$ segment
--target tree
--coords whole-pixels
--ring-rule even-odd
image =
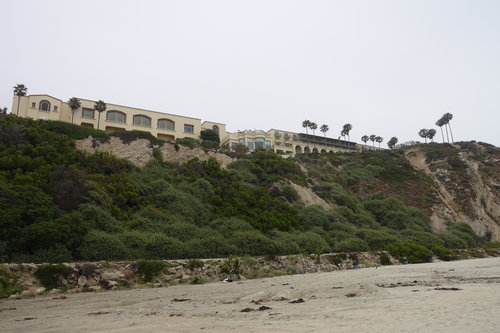
[[[387,144],[390,149],[394,149],[398,141],[398,138],[396,137],[392,137],[387,143]]]
[[[453,144],[454,142],[453,136],[450,124],[450,122],[453,118],[453,115],[450,113],[445,113],[443,116],[445,123],[448,127],[450,131],[450,134],[451,138]]]
[[[369,140],[369,136],[367,135],[365,135],[361,137],[361,140],[365,143],[365,147],[368,140]]]
[[[444,136],[442,126],[444,125],[444,121],[443,118],[440,118],[435,124],[440,127],[442,136],[442,139],[443,143],[445,142],[444,140]]]
[[[77,109],[80,108],[81,104],[80,100],[78,98],[74,97],[73,97],[69,99],[68,104],[70,108],[72,111],[71,123],[73,123],[74,118],[74,114]]]
[[[100,100],[96,102],[94,106],[95,110],[99,112],[98,120],[98,124],[97,129],[99,129],[100,119],[102,111],[103,113],[107,108],[106,103],[104,101]]]
[[[349,142],[350,140],[349,133],[352,129],[352,125],[348,123],[343,126],[343,132],[347,135]]]
[[[427,138],[429,138],[433,143],[433,137],[435,136],[436,132],[436,130],[434,129],[428,129],[427,132]]]
[[[379,143],[379,149],[380,147],[381,142],[383,142],[383,137],[379,136],[378,135],[375,139],[376,142]]]
[[[315,131],[318,127],[318,125],[314,122],[310,122],[309,127],[313,132],[313,135],[315,135]]]
[[[7,107],[3,107],[5,108],[0,108],[0,114],[7,114]]]
[[[211,129],[205,129],[200,132],[200,138],[202,142],[201,143],[202,147],[206,149],[211,149],[215,150],[219,149],[220,145],[220,137],[218,133],[215,130]]]
[[[26,88],[24,84],[17,84],[14,88],[14,95],[18,96],[18,104],[17,108],[16,115],[19,115],[20,97],[22,96],[25,96],[27,92],[27,86]]]
[[[376,139],[377,136],[373,134],[369,136],[370,141],[372,141],[373,145],[374,148],[374,143]]]
[[[427,143],[428,130],[426,129],[421,129],[420,131],[419,129],[418,135],[423,138],[425,139],[425,143]]]
[[[325,147],[326,145],[326,132],[330,131],[329,130],[329,129],[328,125],[324,124],[322,126],[321,124],[320,131],[324,133]]]
[[[306,130],[306,134],[308,134],[308,130],[311,123],[309,120],[304,120],[302,124],[302,128],[303,126]]]
[[[448,125],[449,121],[446,117],[446,114],[444,114],[436,123],[436,125],[440,126],[447,125]],[[449,143],[448,127],[446,126],[445,127],[445,129],[447,137],[447,142]],[[444,140],[443,141],[444,143]]]

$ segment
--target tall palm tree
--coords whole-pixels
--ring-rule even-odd
[[[443,125],[441,125],[441,126],[445,125],[445,131],[446,131],[447,138],[447,142],[449,143],[448,126],[447,127],[446,125],[448,125],[449,121],[448,119],[447,121],[446,114],[444,114],[439,120],[438,122]]]
[[[105,111],[107,107],[104,101],[100,100],[96,102],[94,106],[95,110],[99,112],[98,120],[98,124],[97,129],[99,129],[100,119],[101,113]]]
[[[443,116],[444,120],[445,118],[445,123],[448,127],[450,131],[450,134],[451,138],[453,144],[454,142],[454,140],[450,124],[450,121],[453,119],[453,115],[450,113],[445,113]]]
[[[427,129],[421,129],[420,131],[419,129],[418,135],[423,138],[425,139],[425,143],[427,143],[428,131]]]
[[[427,139],[428,137],[431,141],[432,143],[433,141],[433,137],[435,136],[436,132],[436,130],[434,129],[428,129],[427,132]]]
[[[27,93],[27,86],[26,88],[24,84],[18,84],[14,87],[14,95],[18,96],[18,103],[17,108],[16,115],[19,115],[20,97],[22,96],[25,96]]]
[[[343,126],[343,130],[347,136],[349,141],[350,141],[350,138],[349,133],[352,129],[352,125],[348,123]]]
[[[73,97],[69,99],[68,104],[70,108],[72,111],[71,123],[73,124],[74,122],[74,114],[77,109],[80,108],[81,104],[80,100],[78,98],[74,97]]]
[[[306,134],[308,134],[308,130],[311,123],[309,120],[304,120],[302,123],[302,128],[303,126],[306,130]]]
[[[7,107],[3,107],[5,108],[0,108],[0,114],[7,114]]]
[[[375,139],[375,140],[379,145],[379,149],[380,147],[381,142],[383,142],[383,137],[379,136],[378,135]]]
[[[374,143],[376,139],[377,136],[373,134],[369,136],[370,141],[372,141],[373,145],[374,148]]]
[[[321,125],[320,130],[320,131],[324,133],[324,143],[326,147],[326,132],[330,131],[329,130],[329,129],[328,125],[325,124]]]
[[[441,131],[442,137],[443,144],[445,142],[444,139],[444,135],[442,127],[444,124],[443,118],[441,118],[437,121],[436,121],[435,125],[439,126]]]
[[[361,137],[361,140],[365,143],[365,147],[368,140],[369,140],[369,136],[367,135],[365,135]]]
[[[309,125],[309,128],[313,131],[313,135],[315,135],[315,131],[318,127],[318,126],[315,122],[311,122]]]
[[[390,149],[394,149],[398,141],[398,138],[396,137],[392,137],[387,143],[387,144]]]

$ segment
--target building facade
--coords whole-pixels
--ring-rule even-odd
[[[43,120],[52,120],[66,122],[110,132],[123,130],[130,131],[134,130],[147,132],[160,139],[167,140],[174,140],[178,138],[189,138],[198,139],[202,130],[207,129],[215,130],[221,139],[221,144],[227,146],[231,151],[236,151],[239,146],[245,146],[250,152],[258,149],[271,150],[284,156],[291,156],[304,153],[331,153],[341,151],[355,151],[360,148],[353,142],[319,136],[276,129],[271,129],[267,131],[259,130],[247,130],[230,133],[226,131],[226,124],[209,121],[201,121],[201,119],[107,103],[106,110],[100,113],[95,108],[96,101],[85,99],[79,99],[81,105],[77,110],[71,110],[68,103],[46,94],[40,95],[14,96],[11,112],[22,117]]]
[[[189,138],[198,139],[201,131],[205,129],[212,129],[218,132],[221,138],[227,136],[225,124],[208,121],[202,123],[200,119],[125,106],[110,103],[106,103],[107,108],[101,114],[94,108],[96,101],[80,99],[81,106],[73,111],[66,102],[48,95],[30,95],[19,97],[14,95],[12,113],[22,117],[43,120],[54,120],[77,124],[86,127],[99,129],[109,132],[121,130],[130,131],[134,130],[148,132],[160,139],[169,140],[174,140],[178,138]]]

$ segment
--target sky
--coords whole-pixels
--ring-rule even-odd
[[[363,135],[375,134],[384,138],[383,146],[393,135],[401,141],[422,140],[417,133],[422,128],[435,128],[437,141],[441,141],[440,131],[434,124],[444,113],[454,114],[451,124],[455,141],[480,140],[500,147],[500,1],[474,0],[343,0],[249,0],[113,1],[25,0],[21,2],[0,0],[0,107],[12,107],[13,86],[21,82],[28,87],[28,94],[48,94],[66,101],[73,96],[226,123],[228,131],[273,128],[303,133],[302,123],[305,119],[329,126],[328,137],[339,137],[343,124],[352,123],[351,140],[358,142]]]

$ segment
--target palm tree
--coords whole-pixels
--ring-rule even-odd
[[[365,143],[365,147],[368,140],[369,140],[369,136],[367,135],[365,135],[361,137],[361,140]]]
[[[81,104],[80,100],[78,98],[74,97],[73,97],[69,99],[68,104],[69,106],[72,111],[71,123],[73,123],[74,115],[75,111],[79,108],[80,108]]]
[[[425,143],[427,143],[428,130],[426,129],[421,129],[418,133],[419,136],[425,139]]]
[[[450,124],[450,122],[453,118],[453,115],[450,113],[446,113],[443,115],[444,121],[445,119],[445,124],[449,127],[452,143],[454,143],[454,140]]]
[[[442,124],[437,126],[439,126],[448,125],[449,121],[446,117],[447,114],[445,114],[437,121],[439,122],[435,124]],[[449,144],[448,128],[449,127],[445,126],[445,130],[447,135],[447,141]]]
[[[374,143],[377,136],[373,134],[369,136],[370,141],[372,141],[373,145],[374,148]]]
[[[379,149],[380,147],[381,142],[383,142],[383,137],[379,136],[378,135],[375,139],[375,141],[379,143]]]
[[[436,132],[436,130],[434,129],[428,129],[427,132],[427,138],[429,138],[433,143],[433,137],[435,136]]]
[[[315,135],[315,131],[318,127],[318,126],[315,122],[311,122],[309,125],[309,128],[313,131],[313,135]]]
[[[329,130],[329,129],[328,125],[324,124],[322,126],[321,124],[320,131],[324,133],[324,139],[325,143],[324,143],[326,147],[326,132],[330,131]]]
[[[27,86],[26,88],[24,84],[17,84],[14,88],[14,95],[18,96],[18,103],[17,108],[16,115],[19,115],[20,97],[22,96],[25,96],[27,92]]]
[[[309,120],[304,120],[302,123],[302,128],[303,126],[306,130],[306,134],[308,134],[308,129],[311,123]]]
[[[434,124],[438,126],[439,126],[441,130],[442,138],[443,144],[444,142],[444,136],[443,132],[442,127],[444,124],[443,118],[441,118]]]
[[[392,137],[387,143],[387,144],[390,149],[394,149],[398,141],[398,138],[396,137]]]
[[[343,127],[343,132],[345,132],[345,133],[348,137],[349,142],[350,140],[349,133],[351,129],[352,131],[352,125],[348,123],[349,124],[345,124]]]
[[[0,108],[0,114],[7,114],[7,107],[3,107],[5,108]]]
[[[101,113],[105,111],[107,107],[104,101],[100,100],[96,102],[94,106],[95,110],[99,112],[98,120],[98,124],[97,129],[99,129],[100,119]]]

